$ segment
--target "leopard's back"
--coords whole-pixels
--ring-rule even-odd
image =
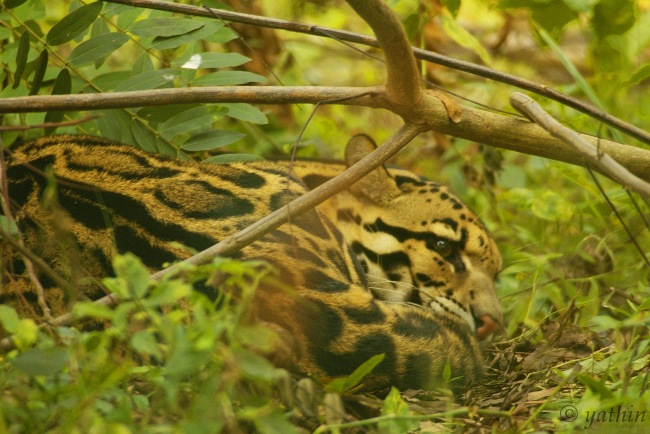
[[[188,257],[192,251],[204,249],[254,222],[306,191],[304,183],[288,175],[287,165],[271,162],[213,165],[167,159],[94,137],[80,136],[52,136],[23,145],[12,156],[7,172],[15,219],[23,231],[26,246],[51,264],[55,271],[81,288],[92,288],[86,295],[94,299],[101,295],[101,288],[88,282],[111,273],[110,262],[115,253],[129,251],[139,255],[150,269],[157,270],[166,263]],[[328,217],[331,204],[302,215],[241,250],[236,257],[267,260],[279,270],[280,280],[295,288],[295,293],[282,292],[271,286],[259,288],[258,294],[259,316],[282,326],[296,337],[295,365],[301,370],[322,379],[346,375],[374,355],[385,352],[386,356],[367,383],[369,389],[392,384],[402,387],[430,387],[438,382],[447,362],[464,382],[475,381],[482,373],[481,354],[472,324],[455,311],[435,310],[416,305],[381,301],[381,293],[370,291],[356,256],[352,254],[343,236],[352,229],[342,224],[345,219]],[[19,305],[26,300],[34,307],[35,293],[17,255],[12,253],[12,276],[6,276],[1,301]],[[70,295],[41,275],[56,312],[64,312],[70,307]],[[56,179],[56,207],[48,208],[46,198],[53,192],[49,180]],[[310,170],[319,172],[315,163]],[[10,247],[3,245],[3,255]],[[66,242],[50,242],[55,238]]]

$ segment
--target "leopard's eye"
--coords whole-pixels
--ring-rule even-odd
[[[438,253],[444,258],[446,258],[450,256],[453,252],[453,247],[452,243],[446,240],[438,239],[440,240],[435,241],[434,246],[434,250]]]

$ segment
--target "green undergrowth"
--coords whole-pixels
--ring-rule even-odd
[[[0,433],[44,432],[78,433],[179,432],[233,432],[255,428],[259,432],[291,432],[285,410],[275,398],[278,385],[289,380],[287,372],[277,368],[260,354],[275,345],[276,336],[266,328],[250,320],[250,299],[258,281],[272,271],[259,264],[238,263],[230,260],[216,260],[214,264],[187,271],[191,279],[167,279],[157,284],[149,282],[147,271],[135,257],[128,256],[115,259],[117,277],[106,279],[105,284],[120,300],[114,309],[88,302],[77,303],[73,309],[74,317],[102,323],[108,327],[85,330],[72,327],[51,327],[27,335],[23,329],[35,330],[32,320],[18,321],[12,310],[6,307],[0,311],[0,322],[6,330],[16,332],[18,348],[2,354],[0,376]],[[224,283],[238,292],[239,303],[233,303],[227,294],[214,301],[192,289],[192,280],[216,274],[221,276]]]

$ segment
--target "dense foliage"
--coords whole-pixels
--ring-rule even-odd
[[[381,403],[366,404],[378,418],[364,423],[336,413],[344,387],[330,387],[329,393],[294,397],[289,375],[257,354],[277,336],[248,320],[247,304],[230,304],[226,295],[215,303],[192,291],[189,282],[173,279],[151,286],[137,258],[116,258],[118,277],[105,283],[122,301],[115,310],[87,303],[76,305],[73,313],[112,324],[105,330],[81,331],[71,327],[37,328],[35,319],[19,319],[10,308],[0,305],[0,325],[18,346],[0,355],[0,432],[210,432],[254,428],[261,432],[291,432],[293,422],[310,428],[343,422],[395,432],[432,428],[423,419],[525,431],[540,428],[571,430],[600,422],[601,429],[622,429],[623,424],[593,417],[616,408],[645,415],[645,429],[650,429],[650,333],[650,215],[648,204],[620,186],[586,169],[428,133],[418,138],[396,161],[424,175],[449,183],[481,215],[499,243],[506,262],[498,286],[508,325],[498,343],[487,348],[493,373],[490,383],[467,398],[483,408],[478,413],[452,405],[432,410],[414,397],[392,393]],[[336,41],[280,32],[258,34],[244,26],[235,28],[248,46],[238,44],[237,34],[219,19],[186,16],[102,2],[7,0],[0,7],[0,97],[111,92],[256,83],[291,85],[374,85],[382,82],[383,64]],[[388,1],[405,25],[413,44],[528,78],[582,99],[641,128],[650,130],[650,4],[646,1],[620,0]],[[394,115],[365,108],[321,106],[312,119],[310,106],[270,107],[235,102],[2,115],[2,145],[48,133],[91,133],[140,146],[146,150],[201,159],[238,159],[289,154],[306,124],[298,155],[336,157],[351,134],[366,131],[382,141],[401,123]],[[366,25],[338,1],[319,4],[261,1],[247,12],[369,33]],[[425,79],[470,100],[507,112],[510,87],[433,65],[422,64]],[[190,280],[225,274],[238,292],[249,293],[272,269],[217,259],[214,264],[189,272]],[[566,125],[583,132],[647,148],[583,114],[540,98],[540,103]],[[573,420],[564,412],[569,404],[578,414]],[[217,1],[203,1],[201,6],[226,7]],[[232,1],[233,10],[241,10],[243,2]]]

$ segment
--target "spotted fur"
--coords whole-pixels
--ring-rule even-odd
[[[494,291],[493,280],[502,262],[492,239],[473,213],[444,187],[421,179],[406,170],[380,168],[345,192],[283,226],[237,253],[237,257],[270,261],[295,292],[278,291],[273,285],[263,285],[257,290],[257,316],[290,331],[296,342],[292,365],[322,380],[347,375],[375,354],[384,353],[386,358],[364,382],[368,390],[393,385],[403,388],[429,388],[438,384],[447,363],[461,385],[479,380],[483,367],[477,336],[488,334],[501,322],[501,312]],[[260,162],[217,165],[168,159],[93,136],[48,136],[14,149],[6,172],[14,217],[22,230],[25,245],[92,300],[104,295],[98,287],[86,283],[111,274],[110,261],[116,252],[132,251],[152,270],[190,255],[188,248],[201,251],[264,216],[346,168],[343,164],[314,162]],[[38,310],[35,293],[19,256],[3,244],[3,257],[11,258],[3,279],[1,303],[10,303],[27,313]],[[55,313],[65,312],[76,297],[40,275]],[[356,136],[348,145],[346,159],[351,165],[375,147],[367,136]],[[56,181],[57,208],[42,207],[43,196],[51,193],[52,180]]]

